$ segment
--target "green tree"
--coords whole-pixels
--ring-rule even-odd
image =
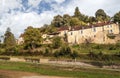
[[[67,14],[63,15],[63,18],[64,26],[70,26],[70,22],[71,16]]]
[[[38,28],[29,27],[25,30],[24,35],[25,36],[23,36],[25,44],[27,49],[30,48],[28,49],[33,49],[40,45],[41,45],[42,41],[42,39],[41,34]]]
[[[103,9],[98,9],[95,14],[97,20],[100,21],[109,21],[110,19],[110,17],[105,13]]]
[[[71,53],[72,60],[73,58],[76,62],[76,59],[79,55],[77,51],[74,50],[72,54]]]
[[[57,28],[56,27],[51,25],[46,25],[46,23],[43,27],[39,28],[39,29],[42,34],[47,34],[52,33],[57,31]]]
[[[56,27],[59,27],[64,25],[63,18],[62,16],[58,15],[56,16],[55,16],[51,24]]]
[[[57,36],[53,38],[52,44],[53,48],[57,49],[58,48],[62,45],[62,42],[60,37]]]
[[[115,14],[113,18],[114,22],[118,22],[120,25],[120,10],[119,12]]]
[[[75,8],[74,17],[80,18],[81,14],[78,7]]]
[[[50,52],[48,48],[46,48],[44,54],[44,56],[50,56]]]
[[[13,33],[12,33],[10,28],[8,27],[4,35],[4,44],[7,49],[11,49],[11,48],[15,47],[16,43],[16,40]]]
[[[80,21],[84,22],[88,22],[88,16],[85,15],[80,12],[78,7],[75,8],[74,17],[75,17],[79,19]]]
[[[62,46],[59,52],[59,55],[62,56],[70,56],[72,52],[70,47],[65,45],[63,46]]]
[[[72,18],[71,18],[70,22],[70,26],[75,26],[86,25],[84,22],[79,20],[78,18],[74,17]]]
[[[89,17],[89,23],[91,24],[95,24],[93,23],[97,22],[96,18],[92,16]]]

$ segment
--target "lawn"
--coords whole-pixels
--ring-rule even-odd
[[[58,66],[43,64],[45,65],[41,64],[37,64],[27,63],[16,62],[0,61],[0,69],[14,70],[21,71],[32,72],[37,73],[42,75],[55,76],[71,77],[76,78],[120,78],[120,71],[116,71],[106,70],[100,69],[84,68],[79,67],[67,66]]]
[[[115,54],[120,52],[120,47],[119,49],[120,45],[120,44],[105,44],[107,45],[103,44],[88,44],[84,45],[86,44],[82,44],[80,45],[75,45],[71,46],[73,50],[77,50],[80,54],[84,53],[82,54],[86,53],[85,54],[90,52],[91,51],[97,53],[101,52],[105,54]]]

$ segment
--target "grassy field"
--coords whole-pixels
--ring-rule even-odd
[[[120,74],[119,74],[120,72],[118,71],[105,70],[99,69],[83,68],[79,67],[65,66],[58,66],[50,65],[36,64],[26,63],[16,62],[0,61],[0,69],[14,70],[21,71],[32,72],[37,73],[42,75],[55,76],[71,77],[76,78],[120,78]],[[0,77],[1,78],[2,76]]]
[[[80,54],[83,53],[90,53],[88,52],[92,51],[96,53],[97,53],[101,52],[105,54],[112,54],[119,53],[120,51],[120,47],[119,49],[120,45],[120,44],[105,44],[107,45],[103,44],[90,44],[84,45],[86,44],[82,44],[80,45],[74,45],[73,44],[72,49],[77,50]]]

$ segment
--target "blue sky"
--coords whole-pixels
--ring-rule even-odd
[[[44,25],[45,24],[50,24],[54,16],[60,14],[58,15],[68,14],[72,15],[74,14],[74,10],[77,5],[82,13],[90,16],[94,16],[96,10],[100,9],[104,9],[107,14],[111,16],[113,16],[115,13],[120,11],[120,0],[93,0],[95,1],[91,0],[0,0],[0,35],[4,34],[5,31],[7,27],[10,27],[12,31],[15,35],[16,37],[20,37],[18,36],[25,31],[23,30],[27,28],[27,26],[40,27]]]

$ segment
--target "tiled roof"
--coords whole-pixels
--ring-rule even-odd
[[[71,32],[72,31],[83,29],[86,29],[94,27],[99,27],[107,25],[113,24],[113,22],[101,22],[103,23],[98,23],[87,26],[77,26],[71,27],[67,27],[63,26],[65,27],[61,27],[57,30],[60,31],[69,30],[69,28]]]
[[[52,33],[47,34],[49,35],[55,35],[59,34],[59,32],[56,32]]]
[[[65,26],[58,28],[58,31],[69,30],[69,27]]]

